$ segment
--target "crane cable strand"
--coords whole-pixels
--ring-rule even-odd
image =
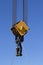
[[[26,62],[28,61],[29,62],[27,56],[29,56],[27,54],[29,53],[27,53],[25,48],[23,44],[23,49],[25,53],[24,52],[26,59],[27,57],[27,61]],[[28,63],[27,63],[27,64],[28,64]]]
[[[23,18],[24,22],[28,25],[28,0],[24,0],[22,1],[23,7],[22,5],[23,9]]]
[[[23,1],[23,21],[24,19],[24,0]]]
[[[16,23],[17,19],[17,0],[12,0],[12,26]]]
[[[11,65],[13,65],[14,61],[14,54],[11,61]],[[14,53],[15,55],[15,52]]]

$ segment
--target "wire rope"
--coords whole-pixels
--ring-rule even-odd
[[[16,23],[17,19],[17,0],[12,0],[12,25],[14,25]]]
[[[27,64],[29,65],[29,59],[27,58],[28,54],[25,47],[24,46],[23,44],[24,55],[27,59],[26,60]]]
[[[28,25],[28,0],[23,0],[23,18],[24,22]]]
[[[14,54],[11,61],[11,65],[13,65],[14,62]],[[15,54],[15,53],[14,53]]]

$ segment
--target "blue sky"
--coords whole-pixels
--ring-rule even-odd
[[[25,39],[23,40],[25,40],[22,45],[23,45],[23,56],[21,57],[16,57],[16,48],[15,50],[16,46],[14,38],[14,36],[11,31],[10,29],[12,26],[12,0],[0,0],[0,65],[11,65],[12,60],[14,59],[13,64],[14,65],[43,65],[43,0],[28,0],[28,24],[30,28],[30,31],[25,35]]]

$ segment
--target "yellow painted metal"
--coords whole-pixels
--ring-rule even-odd
[[[21,36],[25,35],[29,29],[29,28],[23,20],[20,21],[20,22],[14,25],[15,28]]]

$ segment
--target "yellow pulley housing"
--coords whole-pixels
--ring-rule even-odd
[[[23,20],[19,21],[18,23],[14,24],[12,28],[11,29],[14,35],[19,36],[17,35],[24,36],[26,34],[29,29],[29,28]]]

